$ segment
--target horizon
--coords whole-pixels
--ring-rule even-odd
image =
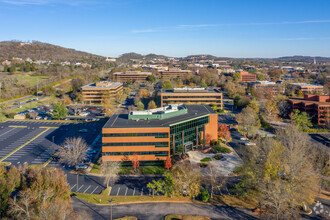
[[[107,1],[103,0],[89,1],[74,0],[69,2],[61,0],[0,0],[0,8],[7,20],[1,29],[5,30],[0,37],[0,41],[8,41],[8,39],[18,39],[24,41],[35,40],[107,57],[117,57],[129,51],[140,54],[162,54],[169,57],[183,57],[202,54],[230,58],[269,59],[290,56],[330,57],[330,16],[328,12],[330,8],[330,2],[305,0],[301,1],[295,0],[289,2],[282,0],[274,2],[242,1],[228,2],[209,0],[203,2],[183,0],[178,2],[171,0],[164,2],[148,0],[127,0],[119,1],[115,0]]]

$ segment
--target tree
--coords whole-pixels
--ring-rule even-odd
[[[263,108],[265,115],[268,120],[273,120],[278,115],[279,111],[277,107],[277,103],[275,99],[268,99],[265,103],[264,101],[263,107],[265,108]]]
[[[165,168],[169,170],[172,166],[172,162],[170,156],[168,156],[165,162]]]
[[[217,111],[217,107],[218,108],[216,104],[213,104],[212,107],[213,110],[216,111]]]
[[[112,100],[106,95],[102,97],[102,100],[103,110],[106,115],[106,116],[110,116],[113,115],[114,111],[114,107],[112,103]]]
[[[148,103],[148,107],[149,111],[150,109],[154,109],[158,107],[157,106],[153,100],[152,100]]]
[[[54,104],[54,109],[52,115],[53,118],[58,119],[64,119],[67,115],[68,109],[67,111],[66,106],[61,103],[58,103]]]
[[[257,78],[259,81],[263,81],[264,79],[264,75],[262,74],[257,74]]]
[[[226,143],[231,141],[231,136],[228,126],[224,124],[222,124],[220,125],[219,123],[218,128],[218,137],[225,141]]]
[[[234,101],[234,105],[237,106],[238,109],[240,109],[244,108],[249,104],[250,100],[248,97],[243,96],[243,97],[238,95],[236,97],[235,95]]]
[[[75,166],[83,161],[84,156],[88,148],[88,146],[86,142],[80,137],[74,137],[70,138],[67,138],[59,152],[61,162],[72,166]]]
[[[304,131],[304,132],[308,131],[308,130],[312,125],[311,121],[306,112],[299,113],[301,112],[297,109],[296,108],[291,116],[292,121],[297,127],[299,131]]]
[[[157,193],[155,194],[159,193],[163,193],[165,192],[164,187],[165,184],[164,181],[160,180],[157,181],[153,180],[153,181],[147,184],[147,187],[151,189],[152,191],[153,197],[154,199],[154,194]]]
[[[256,112],[252,108],[248,107],[247,107],[243,109],[241,113],[239,113],[236,117],[236,119],[239,125],[239,129],[240,129],[248,136],[255,136],[258,130],[261,126],[259,118]]]
[[[133,166],[135,173],[136,171],[136,170],[139,166],[139,162],[137,153],[134,153],[133,157],[132,158],[132,162],[131,160],[132,164],[132,168]]]
[[[149,83],[154,83],[156,79],[154,75],[151,75],[147,77],[147,81],[151,82]]]
[[[66,107],[67,106],[71,104],[71,98],[69,96],[65,95],[63,98],[63,103]]]
[[[249,102],[248,106],[255,110],[256,114],[257,112],[258,114],[260,109],[258,101],[254,98]]]
[[[80,91],[81,87],[83,86],[83,82],[81,78],[76,78],[78,79],[73,79],[71,80],[71,84],[73,92],[77,92]]]
[[[111,185],[115,183],[119,178],[119,173],[121,169],[121,162],[117,161],[105,162],[104,160],[101,165],[101,171],[104,176],[105,177],[104,182],[107,186],[107,188]]]
[[[137,104],[137,107],[139,111],[145,110],[144,109],[144,105],[140,100]]]
[[[162,87],[164,89],[173,89],[173,86],[170,80],[167,80],[163,82]]]
[[[281,101],[277,102],[277,106],[279,113],[279,117],[284,118],[289,118],[290,113],[291,109],[290,110],[290,105],[287,100],[279,100]]]
[[[298,90],[297,95],[299,97],[303,97],[304,95],[305,94],[301,91],[303,90]]]
[[[206,88],[207,86],[207,85],[204,80],[203,80],[200,85],[201,87]]]
[[[206,181],[205,181],[207,186],[208,184],[210,189],[211,194],[210,195],[212,199],[213,197],[214,193],[216,189],[220,189],[221,188],[223,184],[225,179],[220,173],[217,166],[214,164],[209,164],[206,169],[206,173],[205,177]]]
[[[241,76],[240,72],[234,72],[233,75],[233,80],[236,82],[240,81],[241,77]]]

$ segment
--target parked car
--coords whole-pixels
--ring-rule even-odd
[[[239,139],[242,141],[248,141],[248,138],[242,137]]]
[[[97,153],[96,150],[91,150],[87,151],[87,154],[96,154]]]
[[[83,164],[78,164],[76,167],[76,169],[86,169],[89,167],[87,165]]]
[[[252,142],[248,142],[243,145],[249,146],[253,146],[256,145],[256,144]]]

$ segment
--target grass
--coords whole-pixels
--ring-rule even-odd
[[[39,83],[44,80],[48,79],[48,77],[46,76],[38,76],[26,74],[18,74],[20,75],[16,75],[19,79],[20,81],[24,81],[31,85],[31,86],[36,85],[37,85],[37,81],[39,81]]]
[[[166,169],[162,167],[156,166],[147,166],[143,167],[140,167],[136,169],[136,173],[134,169],[135,168],[129,167],[122,167],[122,168],[119,174],[122,175],[162,175],[165,173]]]
[[[101,174],[100,165],[96,164],[94,164],[90,172],[88,173],[97,174]]]
[[[11,164],[11,162],[0,162],[0,166],[10,166]]]
[[[103,204],[109,205],[108,199],[109,201],[111,198],[115,200],[112,204],[134,203],[145,202],[191,202],[192,200],[188,197],[177,197],[157,196],[153,197],[148,195],[144,196],[109,196],[110,191],[110,187],[106,189],[100,194],[90,194],[78,193],[74,193],[78,198],[82,199],[94,204]]]
[[[38,107],[42,105],[48,104],[49,103],[47,102],[52,103],[56,102],[56,98],[51,97],[47,97],[41,100],[36,101],[28,103],[24,105],[22,105],[22,108],[16,108],[11,111],[16,114],[23,111],[34,108]]]
[[[231,153],[231,150],[229,148],[221,146],[217,146],[213,149],[217,152],[226,153]]]
[[[200,160],[202,162],[207,162],[211,161],[211,158],[210,157],[206,157]]]
[[[165,220],[210,220],[210,218],[209,217],[201,216],[184,215],[167,215],[165,218]]]

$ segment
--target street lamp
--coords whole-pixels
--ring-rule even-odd
[[[107,201],[109,202],[111,207],[110,212],[110,220],[112,220],[112,202],[116,201],[115,200],[111,198],[111,199]]]

